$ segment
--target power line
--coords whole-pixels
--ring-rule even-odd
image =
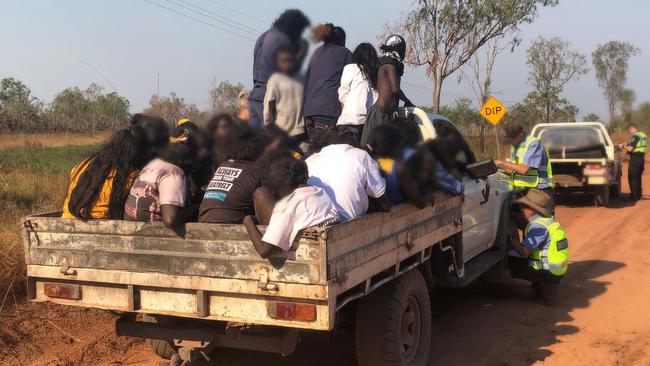
[[[155,2],[151,0],[144,0],[144,1],[153,5],[159,7],[176,14],[193,20],[203,24],[220,30],[233,35],[252,41],[256,40],[250,37],[230,30],[206,21],[200,19],[190,15],[180,12],[176,10]]]
[[[98,69],[94,66],[89,63],[82,61],[81,62],[81,63],[95,71],[96,73],[106,81],[113,90],[113,92],[117,93],[116,89],[114,86],[106,76]]]
[[[184,0],[176,0],[193,8],[201,10],[197,11],[179,4],[173,1],[165,0],[179,7],[181,7],[200,15],[223,24],[227,26],[233,27],[241,31],[249,33],[254,36],[258,35],[263,32],[233,20],[231,20],[219,14],[195,5]],[[202,11],[203,13],[199,12]]]
[[[268,21],[258,18],[236,9],[223,4],[214,0],[207,0],[212,3],[217,5],[230,11],[241,15],[253,20],[261,24],[268,25]]]

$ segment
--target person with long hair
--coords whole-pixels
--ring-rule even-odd
[[[317,25],[312,30],[312,37],[315,42],[324,42],[316,49],[311,57],[306,77],[304,97],[303,113],[309,139],[313,139],[324,130],[333,130],[341,113],[341,106],[338,96],[338,91],[344,67],[352,61],[352,53],[345,47],[346,35],[342,28],[331,23]]]
[[[130,126],[136,126],[144,130],[146,137],[146,144],[147,148],[144,152],[144,156],[141,161],[142,161],[142,166],[158,155],[166,146],[169,138],[169,127],[166,121],[159,116],[137,113],[130,118]]]
[[[352,54],[352,63],[345,66],[342,73],[338,94],[339,100],[342,106],[342,112],[337,121],[337,127],[339,133],[350,134],[359,142],[363,128],[368,112],[373,105],[377,97],[376,86],[376,77],[378,61],[377,53],[374,47],[369,43],[361,43],[356,48]]]
[[[73,167],[67,196],[63,206],[62,218],[76,218],[84,220],[93,219],[118,219],[122,217],[123,208],[134,178],[141,166],[147,140],[145,131],[137,126],[131,126],[114,133],[108,142],[97,151],[91,154]]]
[[[405,95],[401,88],[401,78],[404,72],[404,59],[406,55],[407,46],[404,38],[396,34],[387,37],[386,41],[380,46],[381,56],[378,61],[376,88],[378,95],[376,101],[368,115],[361,138],[361,146],[366,145],[373,128],[383,124],[387,124],[395,119],[400,100],[404,102],[404,106],[413,106],[413,104]]]
[[[174,228],[190,220],[196,214],[196,209],[190,205],[189,176],[196,164],[197,144],[194,137],[181,125],[171,131],[168,144],[160,153],[159,157],[152,160],[141,170],[131,189],[123,209],[125,219],[137,221],[162,221],[168,228]]]
[[[253,88],[248,97],[249,115],[248,125],[259,130],[263,127],[263,103],[266,92],[267,83],[272,74],[276,71],[276,58],[277,50],[283,47],[291,47],[297,55],[301,49],[301,38],[304,31],[310,24],[309,19],[300,10],[294,9],[288,9],[283,12],[274,22],[271,28],[259,36],[254,46],[253,63]],[[301,68],[302,63],[299,58],[296,67],[296,71]]]

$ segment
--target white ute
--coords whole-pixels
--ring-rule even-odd
[[[511,185],[490,160],[478,163],[465,142],[458,163],[464,173],[465,198],[437,191],[435,204],[420,210],[407,202],[392,208],[391,213],[374,213],[326,228],[305,229],[287,255],[263,259],[256,253],[243,225],[189,223],[179,230],[171,230],[158,223],[106,220],[80,221],[60,218],[60,212],[30,216],[24,219],[23,237],[26,257],[29,299],[83,307],[108,309],[122,313],[116,324],[117,335],[147,338],[154,352],[173,365],[186,365],[203,358],[219,347],[235,348],[288,354],[294,351],[300,332],[334,330],[346,316],[355,317],[357,361],[360,366],[426,366],[436,334],[432,334],[429,290],[434,286],[465,286],[492,269],[504,269],[508,240],[518,240],[510,222]],[[451,123],[444,117],[429,115],[418,109],[402,110],[419,126],[423,139],[435,138],[435,125]]]

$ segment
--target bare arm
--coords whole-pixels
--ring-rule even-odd
[[[262,239],[262,234],[257,227],[256,222],[254,216],[249,215],[244,218],[243,223],[246,228],[250,238],[255,248],[259,255],[263,258],[267,258],[271,255],[279,250],[279,248],[275,246],[265,242]]]
[[[519,240],[513,240],[512,247],[519,255],[526,258],[530,256],[530,254],[528,250],[521,244]]]
[[[161,207],[161,211],[162,221],[165,226],[169,228],[173,228],[181,225],[189,221],[193,216],[195,212],[198,208],[198,204],[193,205],[189,207],[183,208],[174,205],[168,204],[162,204]]]
[[[522,164],[518,164],[501,160],[496,160],[495,163],[496,164],[498,168],[504,169],[508,171],[517,173],[523,175],[527,174],[530,170],[531,169],[529,166]]]

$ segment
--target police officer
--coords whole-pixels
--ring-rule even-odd
[[[525,132],[524,127],[520,122],[510,121],[505,124],[504,129],[505,133],[504,142],[511,145],[511,152],[509,161],[496,160],[495,162],[498,167],[511,173],[513,178],[513,184],[515,188],[536,188],[548,194],[551,200],[550,203],[554,212],[554,184],[552,180],[552,170],[548,152],[541,141],[537,138]]]
[[[569,254],[567,234],[557,221],[552,217],[550,198],[546,193],[536,189],[530,189],[526,194],[515,202],[520,205],[528,224],[525,229],[523,242],[514,239],[508,262],[513,277],[531,281],[536,294],[535,301],[540,304],[551,305],[556,299],[558,285],[567,271]]]
[[[631,192],[629,197],[626,198],[626,201],[637,201],[642,199],[642,176],[644,171],[645,157],[645,153],[647,152],[648,142],[647,136],[644,132],[640,131],[635,124],[629,124],[627,130],[630,135],[631,133],[631,139],[626,144],[622,144],[621,147],[628,152],[630,158],[628,168],[628,180]]]

